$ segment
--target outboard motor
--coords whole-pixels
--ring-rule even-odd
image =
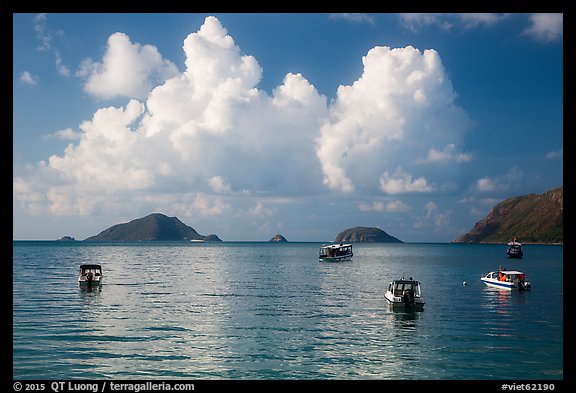
[[[530,283],[525,281],[522,281],[522,280],[518,282],[518,288],[520,291],[525,290],[531,289],[530,288]]]
[[[92,286],[93,278],[93,274],[94,273],[90,272],[89,273],[88,272],[86,276],[87,278],[87,283],[88,287],[91,287]]]

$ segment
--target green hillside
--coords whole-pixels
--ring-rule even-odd
[[[477,222],[471,230],[453,241],[460,243],[502,243],[510,241],[515,237],[522,243],[563,243],[563,185],[542,194],[532,194],[521,196],[511,197],[497,204],[481,221]]]

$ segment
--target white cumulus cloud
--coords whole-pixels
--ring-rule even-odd
[[[437,52],[433,50],[421,51],[410,46],[404,48],[374,47],[363,59],[364,71],[361,77],[350,86],[339,86],[337,97],[331,109],[330,119],[320,128],[320,135],[316,140],[316,153],[321,164],[325,184],[332,189],[350,193],[360,186],[362,190],[375,189],[381,175],[402,165],[407,167],[411,165],[409,157],[414,157],[413,164],[427,156],[430,146],[454,144],[460,140],[471,124],[465,112],[454,104],[456,96]],[[429,186],[413,186],[428,191]],[[454,147],[450,154],[459,154]]]
[[[240,216],[273,219],[280,201],[303,195],[360,191],[371,195],[432,192],[436,190],[437,178],[454,172],[421,165],[422,160],[450,159],[458,163],[464,157],[457,147],[470,124],[467,114],[453,103],[456,95],[436,51],[405,48],[374,47],[362,60],[364,67],[361,77],[350,86],[340,86],[335,99],[331,103],[300,73],[288,73],[270,94],[257,88],[263,71],[254,57],[243,53],[216,17],[207,17],[198,31],[188,35],[184,41],[185,69],[181,73],[152,46],[132,43],[126,34],[118,33],[111,35],[101,63],[86,62],[82,74],[86,79],[85,90],[101,98],[120,96],[133,97],[122,107],[103,107],[79,125],[79,131],[61,130],[55,134],[72,142],[63,151],[38,164],[31,170],[14,178],[14,200],[29,211],[48,211],[54,214],[86,214],[97,211],[120,211],[125,215],[141,206],[144,211],[161,211],[186,217]],[[409,209],[403,202],[396,200],[358,206],[360,210],[401,211]],[[266,200],[250,207],[233,204],[246,196]],[[434,146],[445,147],[436,152]]]
[[[132,43],[126,34],[117,32],[111,35],[108,39],[106,50],[101,63],[94,62],[90,59],[85,59],[77,75],[86,78],[86,82],[84,86],[85,91],[101,99],[108,99],[120,96],[136,98],[145,98],[148,93],[156,82],[162,82],[178,73],[177,67],[171,61],[163,59],[155,46]]]

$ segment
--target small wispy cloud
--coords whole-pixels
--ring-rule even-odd
[[[536,13],[535,14],[531,14],[529,19],[530,23],[529,27],[523,31],[523,35],[527,35],[532,37],[539,41],[546,43],[558,40],[563,36],[563,13]]]
[[[406,28],[414,32],[418,31],[422,27],[433,26],[441,30],[448,31],[458,28],[463,29],[471,29],[496,24],[508,17],[508,14],[483,13],[400,13],[401,22]]]
[[[423,177],[413,179],[412,175],[406,172],[399,167],[398,167],[395,173],[391,176],[386,170],[380,179],[380,188],[384,193],[391,194],[396,194],[418,192],[429,192],[434,191],[434,187],[428,184],[427,180]]]
[[[481,192],[489,192],[494,190],[497,188],[495,180],[485,177],[477,180],[476,185],[476,189]]]
[[[404,212],[410,210],[409,206],[403,202],[399,200],[392,200],[390,201],[375,201],[371,203],[362,203],[358,205],[358,209],[361,211],[392,212]]]
[[[375,18],[369,14],[363,13],[329,13],[329,18],[333,20],[342,20],[353,23],[367,23],[371,25],[375,25]]]
[[[58,73],[62,76],[66,77],[70,76],[70,72],[69,68],[65,65],[60,55],[60,51],[56,51],[55,54],[55,62]]]
[[[546,154],[545,157],[549,159],[563,158],[563,148],[559,149],[561,150],[553,151],[551,151]]]
[[[265,206],[262,202],[258,201],[255,206],[248,209],[247,214],[249,216],[258,217],[262,217],[271,216],[277,213],[277,209],[273,208],[269,208]]]
[[[66,77],[70,76],[70,69],[65,65],[59,50],[56,49],[54,43],[54,38],[62,38],[65,33],[61,30],[55,30],[50,28],[47,23],[48,15],[45,13],[40,13],[33,16],[34,31],[35,29],[37,39],[40,43],[36,50],[48,53],[54,52],[56,69],[59,75]]]
[[[523,172],[519,170],[515,167],[513,167],[505,174],[501,176],[495,178],[491,178],[485,177],[481,178],[476,181],[475,186],[476,191],[483,193],[497,192],[502,191],[507,191],[515,188],[519,186],[522,182],[524,178]]]
[[[434,27],[442,31],[468,30],[494,26],[512,18],[515,14],[501,13],[399,13],[401,25],[405,28],[415,33],[421,29],[427,27]],[[563,32],[563,13],[535,13],[533,14],[528,14],[528,25],[519,35],[528,36],[538,41],[546,43],[552,42],[562,38]]]
[[[77,132],[70,128],[66,128],[55,132],[51,134],[44,136],[44,139],[49,139],[54,138],[66,140],[79,140],[83,137],[81,132]]]
[[[441,231],[445,229],[450,223],[450,216],[452,215],[452,211],[441,211],[436,203],[432,201],[427,202],[423,208],[426,212],[425,216],[422,217],[413,223],[413,228],[418,229],[432,228],[435,231]]]
[[[419,163],[442,162],[454,161],[459,162],[467,162],[471,160],[472,156],[466,153],[462,153],[455,151],[455,144],[449,144],[441,151],[434,148],[431,148],[428,152],[426,159],[416,161]]]
[[[33,21],[34,25],[34,29],[36,33],[37,38],[40,42],[40,44],[37,48],[37,50],[42,51],[46,51],[50,50],[51,46],[52,33],[47,27],[46,23],[47,17],[47,13],[41,13],[34,16]]]
[[[32,86],[37,85],[38,81],[38,77],[33,75],[28,71],[24,71],[20,74],[20,78],[19,78],[21,82],[27,85],[31,85]]]

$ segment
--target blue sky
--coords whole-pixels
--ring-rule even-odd
[[[228,241],[262,241],[280,233],[291,241],[330,241],[344,228],[373,225],[406,242],[449,242],[472,228],[497,202],[512,196],[542,192],[563,185],[563,14],[268,14],[264,13],[186,14],[13,14],[13,239],[53,240],[68,235],[82,240],[114,225],[155,212],[177,217],[203,235],[214,233]]]

